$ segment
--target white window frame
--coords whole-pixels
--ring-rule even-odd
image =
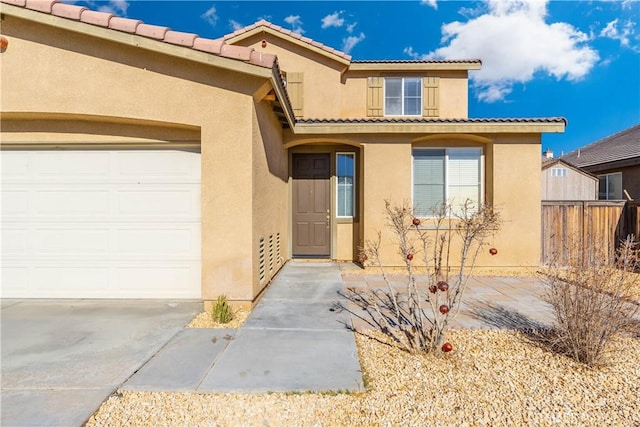
[[[423,83],[423,79],[420,77],[400,77],[402,76],[395,77],[392,76],[388,77],[384,77],[383,88],[383,100],[384,116],[397,117],[420,117],[423,115],[422,108],[424,102]],[[420,107],[417,114],[405,114],[404,107],[405,94],[404,83],[405,79],[411,79],[419,81],[420,94]],[[387,111],[386,95],[387,85],[386,87],[387,80],[397,80],[401,80],[401,114],[388,114]]]
[[[558,167],[560,168],[552,168],[551,171],[551,176],[554,177],[564,177],[568,176],[568,173],[566,168]]]
[[[335,162],[336,167],[335,171],[336,181],[335,191],[336,209],[336,218],[355,218],[356,214],[356,170],[357,166],[356,161],[356,152],[336,152],[335,158]],[[352,201],[352,215],[344,216],[339,215],[339,193],[338,188],[340,184],[339,182],[338,165],[338,159],[340,155],[344,155],[349,156],[353,158],[353,168]]]
[[[479,193],[478,204],[480,205],[484,204],[485,193],[484,189],[485,185],[485,158],[484,149],[481,147],[475,147],[412,147],[411,162],[411,196],[412,204],[415,199],[414,190],[414,159],[413,152],[423,150],[445,150],[445,158],[444,169],[445,173],[444,194],[444,201],[449,203],[449,194],[448,173],[449,151],[459,149],[475,149],[480,151],[480,162]],[[435,216],[431,213],[417,215],[421,218],[432,218]],[[479,206],[474,207],[478,208]]]

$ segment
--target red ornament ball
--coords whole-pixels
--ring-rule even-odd
[[[436,285],[430,285],[429,290],[431,293],[435,294],[437,292],[437,288]]]
[[[443,314],[447,314],[449,311],[449,307],[446,305],[444,304],[439,307],[439,311]]]
[[[416,227],[420,225],[420,219],[418,218],[413,218],[412,223]]]
[[[496,248],[490,248],[490,250],[489,251],[492,256],[497,254],[498,252]]]
[[[437,283],[437,287],[440,291],[445,292],[449,289],[449,287],[448,283],[444,281],[441,281]]]
[[[407,258],[409,261],[413,260],[413,256],[414,258],[413,254],[409,253],[407,256]]]
[[[453,347],[452,347],[451,343],[447,342],[443,344],[442,348],[441,348],[443,352],[447,353],[452,351]]]

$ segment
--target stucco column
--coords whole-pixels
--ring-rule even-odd
[[[226,117],[216,117],[202,127],[201,143],[202,169],[202,297],[205,301],[214,299],[223,293],[230,301],[239,300],[252,300],[252,273],[253,269],[252,244],[252,171],[250,158],[252,148],[251,97],[245,99],[233,104],[234,111]]]
[[[383,244],[381,258],[387,264],[399,264],[400,262],[395,246],[391,244],[393,238],[387,226],[384,212],[386,199],[393,204],[400,204],[404,201],[411,202],[412,169],[411,164],[412,160],[410,143],[380,143],[368,144],[363,144],[364,166],[363,174],[364,178],[363,186],[364,194],[364,241],[376,239],[378,230],[382,232]]]
[[[518,137],[518,142],[525,141],[527,143],[511,143],[508,136],[497,138],[493,148],[493,202],[504,220],[501,231],[494,241],[500,255],[490,260],[501,266],[525,267],[530,266],[538,266],[540,261],[541,229],[541,199],[540,156],[541,148],[539,135],[532,135],[526,140]]]

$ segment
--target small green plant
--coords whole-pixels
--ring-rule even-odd
[[[213,308],[212,315],[213,321],[224,324],[229,323],[234,317],[232,309],[228,303],[225,295],[220,295],[217,299],[215,306]]]

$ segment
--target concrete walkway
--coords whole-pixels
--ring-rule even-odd
[[[179,332],[202,308],[202,302],[170,301],[116,300],[1,300],[1,426],[81,426],[99,408],[103,401]]]
[[[341,299],[339,293],[344,288],[338,264],[291,262],[285,265],[242,327],[236,331],[220,329],[185,329],[121,387],[126,390],[259,393],[268,392],[363,390],[363,382],[353,333],[347,329],[350,319],[349,313],[336,311],[332,308],[335,302]]]
[[[479,276],[470,278],[461,303],[459,313],[450,324],[452,328],[493,329],[512,329],[524,330],[551,327],[554,321],[552,307],[541,298],[546,288],[540,279],[531,277],[501,277],[491,276],[485,277]],[[380,275],[373,275],[353,274],[347,270],[343,276],[345,287],[353,289],[357,292],[368,289],[384,289],[388,286]],[[351,301],[347,307],[354,313],[352,322],[355,328],[371,328],[366,313]],[[389,275],[390,280],[395,289],[405,289],[407,279],[400,275]]]
[[[201,302],[72,300],[64,301],[2,301],[2,425],[81,425],[115,389],[146,391],[259,393],[266,392],[325,391],[358,391],[364,389],[354,336],[348,327],[367,327],[362,309],[354,309],[354,303],[341,296],[346,289],[367,289],[387,286],[380,276],[358,274],[340,269],[349,269],[349,264],[288,262],[281,270],[241,329],[184,329],[185,325],[201,310]],[[551,325],[553,319],[550,307],[539,298],[545,289],[537,278],[480,277],[471,280],[461,310],[451,327],[525,329]],[[395,286],[405,286],[401,276],[392,276]],[[336,310],[336,303],[342,304],[353,312]]]

